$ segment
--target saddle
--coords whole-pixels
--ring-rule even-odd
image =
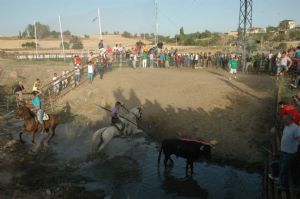
[[[43,121],[45,121],[49,120],[49,115],[48,114],[44,112],[43,119]],[[38,121],[37,116],[35,116],[35,120]]]
[[[121,136],[125,136],[126,134],[126,132],[124,132],[125,128],[124,126],[122,129],[122,125],[118,124],[112,124],[114,123],[110,124],[117,129],[119,131],[120,135]]]
[[[44,121],[49,120],[49,115],[44,112],[43,119]]]

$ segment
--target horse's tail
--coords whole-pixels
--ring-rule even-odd
[[[94,133],[94,134],[92,138],[92,144],[91,142],[92,148],[92,152],[97,152],[98,148],[103,142],[103,132],[108,128],[103,128],[98,130]],[[99,138],[100,140],[99,145],[98,142]]]
[[[163,145],[161,143],[161,147],[159,153],[158,160],[158,164],[159,166],[161,154],[163,149]]]

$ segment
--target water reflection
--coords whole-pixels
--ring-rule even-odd
[[[207,190],[202,188],[198,183],[197,181],[193,179],[193,177],[188,175],[182,178],[177,178],[171,175],[170,171],[165,169],[164,174],[164,179],[162,179],[162,182],[161,187],[165,192],[167,194],[175,194],[176,196],[193,197],[201,199],[207,199],[209,195]]]

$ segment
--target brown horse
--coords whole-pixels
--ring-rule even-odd
[[[23,129],[19,134],[19,136],[21,143],[24,143],[23,139],[22,141],[22,136],[23,132],[27,132],[32,134],[32,143],[35,143],[35,134],[38,132],[42,132],[42,130],[43,130],[41,125],[37,120],[35,113],[32,112],[29,108],[24,105],[20,105],[17,110],[16,113],[17,116],[22,118],[24,120],[24,124]],[[42,145],[49,136],[49,130],[51,133],[50,137],[47,142],[48,142],[48,144],[55,134],[55,129],[58,124],[59,124],[59,120],[57,116],[55,115],[49,115],[49,120],[44,121],[44,126],[47,133],[47,136],[42,138],[41,143]]]

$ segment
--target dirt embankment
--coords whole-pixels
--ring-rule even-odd
[[[219,141],[213,152],[213,158],[229,161],[239,161],[245,164],[260,164],[264,158],[261,147],[267,144],[269,139],[269,130],[273,124],[275,82],[272,77],[261,75],[239,75],[237,80],[228,81],[228,73],[221,70],[154,69],[117,69],[110,73],[106,73],[102,81],[97,76],[92,84],[84,84],[61,99],[58,103],[62,105],[69,104],[72,115],[84,116],[90,122],[85,122],[85,126],[100,127],[110,124],[108,113],[96,108],[95,104],[100,104],[104,106],[112,106],[116,100],[123,102],[129,108],[139,105],[143,105],[143,118],[141,125],[150,136],[157,140],[161,140],[168,137],[187,136],[199,137]],[[89,198],[102,197],[100,192],[87,192],[78,186],[82,181],[86,182],[90,180],[73,173],[73,168],[67,165],[57,166],[52,150],[32,154],[30,145],[22,145],[11,136],[12,131],[15,135],[21,125],[15,126],[16,120],[7,121],[0,117],[0,198],[46,198],[57,197],[71,198],[75,195]],[[7,86],[22,78],[29,91],[34,80],[38,77],[45,81],[51,79],[53,73],[62,71],[73,66],[66,64],[56,65],[51,63],[45,64],[26,64],[4,61],[0,63],[1,71],[0,86]]]
[[[108,73],[102,81],[97,77],[92,84],[86,84],[64,97],[61,103],[70,103],[72,113],[84,115],[92,121],[106,121],[109,126],[109,118],[106,112],[95,107],[95,102],[104,106],[112,106],[117,99],[130,107],[143,104],[143,120],[142,125],[153,138],[160,140],[169,137],[190,136],[216,140],[219,142],[214,151],[215,157],[228,160],[237,160],[250,163],[259,163],[263,161],[262,147],[268,143],[269,131],[273,123],[274,103],[274,94],[275,82],[271,76],[239,75],[238,79],[229,81],[227,72],[219,70],[196,70],[156,69],[137,70],[123,69]]]
[[[105,106],[112,106],[116,100],[123,101],[129,108],[138,105],[143,105],[143,120],[142,125],[153,138],[161,140],[167,137],[190,136],[216,140],[219,142],[214,151],[216,156],[229,160],[239,160],[250,163],[259,163],[263,159],[261,147],[268,142],[268,132],[273,123],[274,101],[274,93],[275,83],[272,77],[263,75],[239,75],[237,80],[228,81],[228,72],[220,70],[151,69],[117,69],[110,73],[106,73],[102,81],[97,76],[92,84],[85,84],[70,93],[58,102],[62,105],[69,104],[73,113],[84,116],[93,122],[99,122],[110,123],[108,113],[95,107],[95,103]],[[73,66],[66,64],[56,65],[51,63],[45,64],[15,64],[6,61],[0,64],[4,74],[0,81],[2,85],[17,79],[23,79],[28,90],[30,90],[34,79],[38,77],[46,82],[51,79],[53,73],[62,71]]]

